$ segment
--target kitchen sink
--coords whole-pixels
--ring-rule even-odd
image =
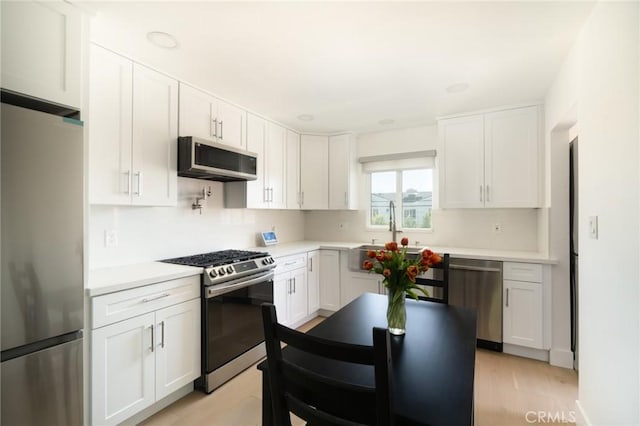
[[[384,245],[376,245],[367,244],[351,249],[349,255],[349,269],[353,271],[363,271],[362,264],[367,258],[367,252],[370,250],[379,250],[384,249]],[[408,247],[407,250],[407,257],[409,258],[421,256],[420,255],[422,248],[412,247]]]

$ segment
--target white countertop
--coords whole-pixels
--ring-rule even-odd
[[[547,257],[537,252],[522,251],[500,250],[438,246],[429,246],[430,249],[439,253],[448,253],[454,258],[467,258],[485,260],[492,260],[518,262],[526,262],[546,264],[556,264],[558,260]],[[274,257],[280,257],[321,249],[347,250],[359,247],[369,243],[359,242],[331,242],[309,241],[298,241],[289,243],[281,243],[274,246],[253,248],[251,250],[266,251]]]
[[[145,263],[134,264],[90,270],[88,286],[86,290],[88,296],[92,297],[113,292],[129,289],[174,279],[202,274],[203,269],[199,267],[195,267],[159,262],[147,262]]]
[[[89,284],[86,290],[87,295],[91,297],[179,278],[202,274],[203,268],[158,262],[141,263],[89,270]],[[435,246],[429,246],[434,251],[440,253],[449,253],[452,258],[468,258],[486,260],[491,260],[548,264],[556,264],[557,260],[548,257],[536,252],[497,250]],[[277,258],[321,249],[342,250],[348,250],[368,244],[361,242],[333,242],[311,241],[296,241],[298,242],[283,243],[266,247],[253,247],[248,250],[264,251]]]

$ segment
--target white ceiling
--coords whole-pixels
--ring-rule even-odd
[[[314,132],[367,131],[432,124],[437,116],[542,99],[592,8],[593,2],[556,1],[551,2],[152,2],[93,2],[83,5],[96,13],[92,25],[92,40],[300,131]],[[170,50],[154,46],[145,38],[149,31],[166,31],[177,38],[180,47]],[[469,83],[469,89],[461,93],[448,94],[444,88],[457,83]],[[300,121],[297,116],[309,113],[316,118],[309,122]],[[395,124],[382,126],[379,120],[394,119]]]

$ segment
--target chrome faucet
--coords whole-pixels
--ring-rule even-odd
[[[389,231],[392,232],[392,241],[396,242],[397,233],[403,232],[401,230],[397,230],[396,224],[395,203],[392,201],[390,201],[389,206],[390,212],[389,227]]]

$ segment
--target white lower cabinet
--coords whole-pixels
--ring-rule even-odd
[[[194,277],[194,284],[188,286],[190,291],[185,291],[185,286],[168,286],[164,283],[148,286],[149,291],[144,295],[139,288],[92,298],[93,309],[105,306],[104,300],[109,301],[108,305],[127,309],[138,305],[138,315],[91,330],[91,425],[111,425],[120,423],[199,377],[201,364],[200,337],[201,302],[199,297],[168,306],[166,302],[198,294],[199,277]],[[149,307],[158,309],[144,313]]]
[[[341,305],[344,306],[361,295],[368,292],[378,294],[385,294],[381,276],[378,274],[373,274],[352,272],[347,276],[347,280],[344,280],[340,290],[341,296]]]
[[[279,322],[285,325],[294,327],[299,325],[308,315],[307,284],[307,253],[289,256],[276,259],[277,264],[276,273],[274,279],[274,305],[275,305]]]
[[[340,252],[337,250],[320,250],[320,308],[329,311],[336,311],[341,308],[340,299],[340,289],[341,285],[340,278]]]
[[[521,263],[505,262],[504,267],[503,295],[504,299],[503,308],[503,339],[504,343],[538,349],[544,349],[544,315],[542,265]]]
[[[307,253],[308,260],[307,281],[308,313],[311,314],[317,312],[320,307],[320,251],[318,250]]]

